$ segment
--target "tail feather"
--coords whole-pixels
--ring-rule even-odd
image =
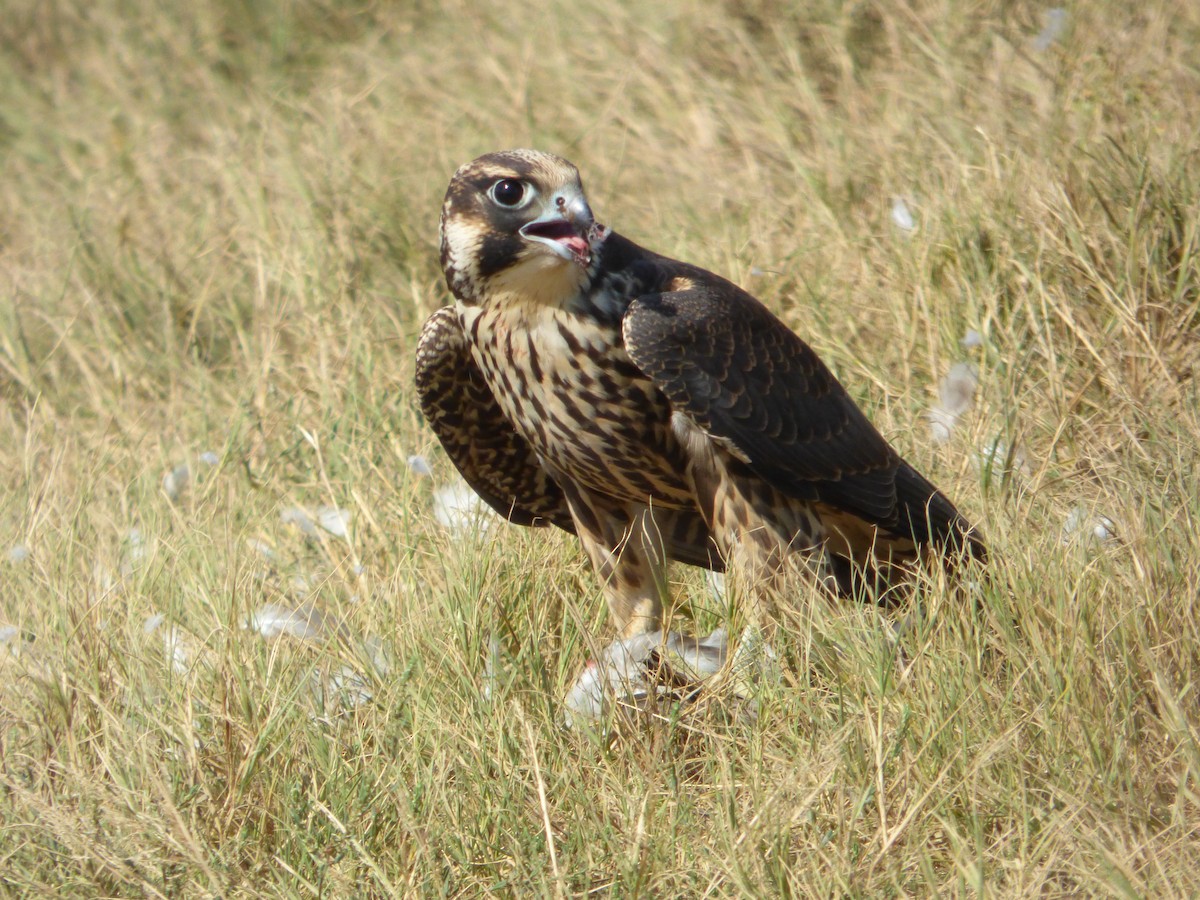
[[[937,488],[906,462],[901,462],[896,478],[899,523],[901,530],[908,532],[919,546],[931,544],[942,549],[948,558],[955,559],[965,556],[982,563],[987,561],[988,554],[986,544],[978,531]]]

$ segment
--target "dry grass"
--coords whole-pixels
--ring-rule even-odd
[[[0,540],[0,623],[20,630],[0,652],[0,889],[15,896],[759,895],[820,896],[1184,896],[1200,894],[1200,667],[1197,372],[1200,325],[1200,6],[1168,2],[1079,4],[1055,39],[1038,43],[1045,9],[1025,2],[808,3],[574,4],[565,7],[202,0],[194,4],[12,2],[0,23]],[[763,688],[757,724],[726,720],[717,709],[627,729],[613,743],[560,728],[561,700],[604,627],[597,586],[570,540],[507,528],[480,539],[449,535],[431,517],[433,482],[409,473],[407,456],[428,453],[438,483],[450,478],[411,397],[411,342],[423,316],[447,300],[436,264],[436,216],[448,174],[478,153],[519,144],[553,149],[576,160],[603,219],[649,246],[729,274],[755,291],[819,348],[898,446],[985,524],[997,562],[975,610],[931,587],[923,624],[903,639],[912,666],[901,676],[873,611],[814,607],[794,636],[798,688]],[[937,447],[923,416],[956,361],[979,366],[977,405]],[[241,624],[267,602],[295,608],[302,593],[332,623],[319,640],[262,639]],[[279,518],[295,506],[337,505],[353,514],[348,538],[306,538]],[[1063,522],[1078,505],[1115,521],[1116,541],[1062,540]],[[176,503],[163,493],[162,476],[186,461],[196,477]],[[971,459],[996,440],[1023,458],[978,469]],[[903,197],[917,226],[906,234],[889,217],[894,196]],[[357,705],[330,678],[354,676],[373,701]],[[505,652],[494,684],[483,675],[493,635]],[[697,580],[682,573],[681,593],[705,605]],[[983,347],[959,346],[969,328],[984,336]]]

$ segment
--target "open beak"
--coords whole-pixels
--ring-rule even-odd
[[[555,195],[550,209],[540,217],[522,227],[519,233],[526,239],[545,244],[556,254],[585,268],[590,265],[594,241],[605,233],[605,228],[596,224],[594,217],[584,197],[576,192],[562,192]]]

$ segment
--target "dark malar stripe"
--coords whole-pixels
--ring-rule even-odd
[[[493,276],[513,265],[523,248],[521,238],[515,234],[507,234],[490,231],[479,244],[477,259],[479,280],[484,283]]]

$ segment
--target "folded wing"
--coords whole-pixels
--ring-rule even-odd
[[[675,280],[682,289],[638,297],[622,321],[626,348],[636,365],[655,381],[676,409],[743,458],[751,471],[775,487],[797,498],[822,503],[922,545],[931,541],[959,549],[966,543],[973,555],[983,556],[983,547],[950,501],[896,454],[813,351],[756,299],[728,282],[689,268],[687,276]]]
[[[506,418],[473,359],[454,310],[446,306],[433,314],[424,325],[417,346],[415,381],[421,409],[453,464],[476,493],[494,510],[517,525],[536,526],[552,524],[574,533],[574,526],[562,491],[540,464],[534,451]]]

